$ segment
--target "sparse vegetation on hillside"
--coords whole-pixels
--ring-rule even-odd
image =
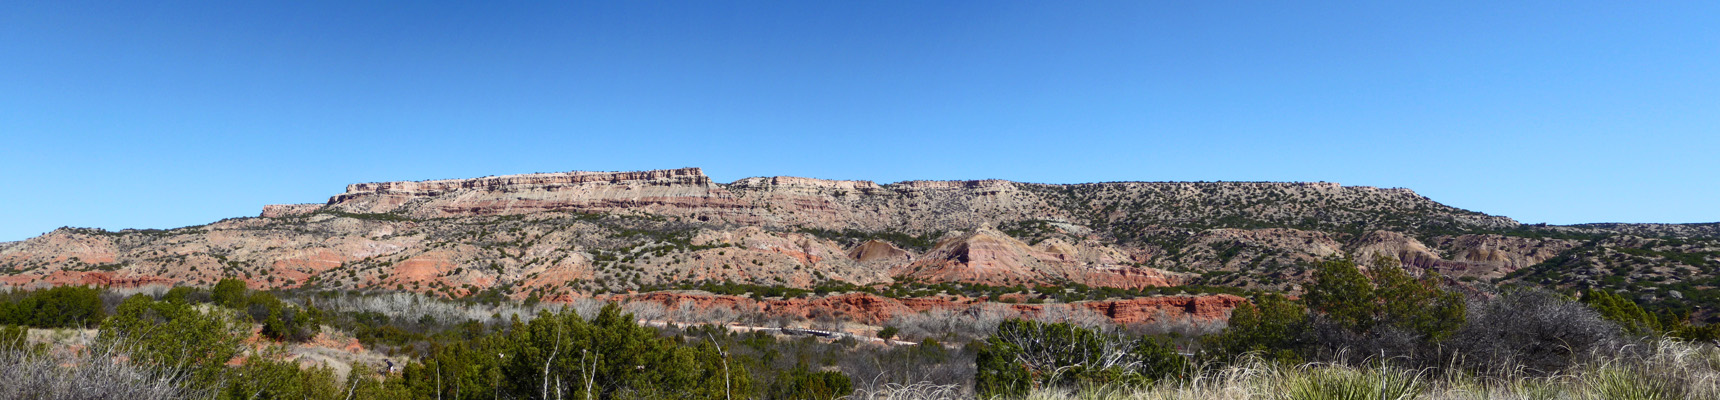
[[[932,247],[944,235],[942,231],[927,232],[916,235],[897,231],[883,231],[869,232],[851,229],[835,230],[816,228],[799,228],[798,232],[807,234],[826,239],[835,241],[847,247],[851,247],[870,240],[877,240],[890,243],[898,247],[918,252],[923,252]]]
[[[1602,290],[1617,294],[1624,300],[1636,303],[1666,326],[1720,323],[1720,320],[1720,262],[1720,242],[1712,239],[1666,239],[1620,237],[1592,240],[1533,266],[1515,271],[1503,278],[1501,282],[1527,284],[1575,292]]]
[[[725,282],[698,281],[658,286],[645,285],[642,291],[671,290],[698,290],[720,295],[745,295],[759,299],[772,298],[797,298],[815,295],[821,296],[834,293],[867,293],[893,298],[908,298],[942,296],[961,296],[1007,303],[1025,302],[1034,304],[1050,302],[1065,303],[1083,301],[1117,299],[1129,299],[1154,296],[1227,294],[1246,296],[1262,292],[1225,286],[1185,285],[1130,289],[1110,287],[1095,287],[1077,283],[1068,283],[1063,286],[1038,285],[1029,287],[1025,285],[999,286],[974,283],[945,282],[932,284],[922,283],[909,279],[904,279],[887,286],[860,286],[838,281],[825,281],[808,289],[780,286]]]

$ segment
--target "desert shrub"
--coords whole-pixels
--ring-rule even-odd
[[[237,309],[242,308],[245,303],[247,287],[244,281],[236,279],[221,279],[211,290],[211,298],[214,303],[221,306]]]
[[[136,295],[129,298],[119,306],[117,312],[103,323],[96,341],[98,346],[113,348],[124,348],[132,361],[144,368],[184,368],[191,376],[191,382],[200,388],[209,389],[217,387],[225,374],[224,364],[239,354],[241,341],[246,335],[245,330],[229,312],[218,308],[200,310],[189,305],[162,301],[155,301],[144,295]]]
[[[1179,318],[1168,318],[1151,321],[1122,325],[1119,331],[1130,335],[1172,338],[1174,343],[1191,347],[1198,346],[1202,338],[1219,335],[1228,328],[1228,320],[1199,318],[1192,315],[1186,315]]]
[[[637,325],[631,315],[623,314],[619,306],[608,305],[588,322],[573,312],[540,313],[528,323],[516,318],[505,331],[439,349],[421,363],[408,366],[403,374],[410,388],[424,398],[490,398],[494,395],[519,398],[598,398],[667,397],[712,399],[744,396],[753,391],[748,372],[711,343],[684,344],[659,335],[655,330]]]
[[[1324,262],[1317,266],[1314,282],[1307,286],[1306,302],[1309,308],[1325,316],[1326,320],[1352,332],[1367,334],[1382,326],[1394,326],[1414,333],[1431,340],[1441,339],[1456,331],[1463,323],[1466,303],[1460,294],[1443,290],[1438,275],[1430,272],[1417,279],[1400,267],[1395,259],[1381,258],[1376,260],[1369,276],[1361,272],[1352,261],[1345,260]]]
[[[773,382],[768,392],[768,399],[777,400],[830,400],[853,393],[853,385],[848,376],[836,371],[809,371],[803,363],[790,370],[779,373]]]
[[[1660,332],[1662,327],[1657,318],[1635,303],[1609,291],[1602,289],[1588,290],[1582,298],[1582,302],[1595,310],[1603,317],[1618,324],[1628,334],[1640,336],[1654,335]]]
[[[1706,325],[1693,325],[1686,323],[1675,325],[1676,326],[1666,332],[1670,336],[1694,342],[1715,342],[1720,341],[1720,324],[1711,323]]]
[[[899,328],[898,336],[905,340],[917,340],[927,338],[936,338],[947,341],[960,340],[976,340],[991,335],[1000,323],[1009,320],[1029,317],[1005,305],[987,302],[973,305],[964,309],[937,309],[924,312],[897,315],[885,324]]]
[[[1189,368],[1187,360],[1164,346],[1159,341],[1148,338],[1129,338],[1107,334],[1066,323],[1044,323],[1027,320],[1010,320],[999,325],[997,333],[987,338],[976,359],[975,391],[982,396],[1023,396],[1032,387],[1074,387],[1094,385],[1142,385],[1164,377],[1182,374]]]
[[[333,369],[324,367],[301,368],[296,362],[279,360],[272,356],[250,357],[243,365],[236,368],[233,372],[243,379],[231,379],[221,391],[219,397],[225,399],[238,400],[261,399],[342,399],[348,389],[336,378]]]
[[[242,280],[223,279],[206,296],[196,289],[181,287],[173,288],[160,298],[165,302],[184,305],[201,303],[198,299],[205,296],[215,305],[236,310],[241,320],[262,325],[261,336],[280,341],[303,342],[315,336],[321,323],[320,312],[313,307],[301,306],[282,300],[270,291],[249,291]]]
[[[311,338],[317,333],[320,318],[316,318],[314,308],[310,310],[280,300],[271,293],[259,291],[251,294],[244,299],[245,314],[251,322],[262,325],[261,335],[279,341],[302,342]]]
[[[870,393],[895,385],[909,385],[925,382],[956,387],[957,391],[970,394],[975,373],[975,356],[979,346],[947,347],[929,339],[914,345],[858,346],[844,354],[838,354],[833,360],[838,368],[856,381],[855,386]],[[784,357],[794,357],[785,353]]]
[[[1307,284],[1302,304],[1274,294],[1257,296],[1254,304],[1243,304],[1233,311],[1229,327],[1222,333],[1202,340],[1208,360],[1231,360],[1243,354],[1253,354],[1270,359],[1293,362],[1305,359],[1354,362],[1370,359],[1407,359],[1417,362],[1437,360],[1440,353],[1439,342],[1448,338],[1464,326],[1467,303],[1461,294],[1444,290],[1438,276],[1430,273],[1418,278],[1401,268],[1395,260],[1380,257],[1367,274],[1349,260],[1326,261],[1317,265],[1313,282]]]
[[[170,288],[162,297],[161,300],[185,303],[208,303],[213,301],[210,292],[193,287],[181,286]]]
[[[28,329],[22,326],[0,325],[0,352],[26,349],[28,342]]]
[[[1306,286],[1305,302],[1312,313],[1307,334],[1311,348],[1304,351],[1310,358],[1358,362],[1371,358],[1407,358],[1418,363],[1438,355],[1437,343],[1457,331],[1464,324],[1466,301],[1461,294],[1444,290],[1437,275],[1430,272],[1419,278],[1413,277],[1392,259],[1381,257],[1370,270],[1372,276],[1363,273],[1349,260],[1327,261],[1318,265],[1312,282]]]
[[[877,332],[877,337],[883,340],[888,341],[892,340],[899,332],[899,329],[893,326],[885,326]]]
[[[1296,352],[1304,347],[1309,320],[1305,307],[1280,295],[1273,294],[1260,297],[1253,303],[1243,303],[1233,310],[1228,327],[1222,334],[1209,336],[1205,339],[1206,349],[1212,355],[1226,361],[1250,352],[1268,358],[1292,362],[1298,359]]]
[[[1592,309],[1558,294],[1536,289],[1516,289],[1505,292],[1490,300],[1478,300],[1470,307],[1468,324],[1445,343],[1466,366],[1476,370],[1502,372],[1524,368],[1529,372],[1550,373],[1563,371],[1590,354],[1623,346],[1622,330]]]
[[[99,325],[105,316],[99,287],[61,286],[42,290],[9,293],[4,300],[0,300],[0,324],[20,325],[43,328],[89,327]]]

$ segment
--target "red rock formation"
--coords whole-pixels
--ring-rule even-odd
[[[110,272],[92,271],[56,271],[45,275],[37,275],[27,274],[0,276],[0,285],[19,287],[76,286],[120,287],[128,288],[150,286],[173,286],[177,280],[158,276],[138,275],[121,275]]]
[[[1187,319],[1206,321],[1227,320],[1232,310],[1247,300],[1233,295],[1222,294],[1203,296],[1169,296],[1138,298],[1126,300],[1079,303],[1110,318],[1120,323],[1129,324]]]

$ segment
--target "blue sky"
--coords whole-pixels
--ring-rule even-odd
[[[698,166],[720,182],[764,174],[876,180],[996,178],[1035,182],[1247,180],[1308,181],[1409,188],[1446,204],[1532,222],[1712,222],[1720,218],[1720,2],[1377,2],[729,2],[602,2],[598,4],[390,2],[65,2],[0,3],[0,177],[0,240],[19,240],[60,227],[169,228],[256,214],[263,204],[322,202],[349,183],[576,170],[632,170]]]

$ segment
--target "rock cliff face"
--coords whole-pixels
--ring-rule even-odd
[[[848,251],[847,256],[860,263],[874,265],[899,265],[908,263],[913,260],[913,254],[888,242],[877,240],[869,240]]]
[[[1112,247],[1076,246],[1059,241],[1049,241],[1036,248],[991,228],[982,228],[970,233],[957,233],[948,236],[916,261],[900,266],[891,272],[895,275],[930,282],[968,282],[999,286],[1068,282],[1102,287],[1139,288],[1181,284],[1181,277],[1165,271],[1128,265],[1129,257]]]
[[[778,227],[814,227],[826,229],[893,230],[913,233],[966,228],[1033,219],[1210,226],[1225,219],[1246,219],[1271,224],[1343,227],[1358,224],[1414,230],[1422,227],[1506,228],[1518,225],[1508,218],[1489,216],[1440,205],[1405,189],[1346,187],[1332,183],[1150,183],[1136,182],[1066,185],[1029,184],[998,180],[952,181],[911,181],[882,185],[871,182],[785,177],[747,178],[728,184],[715,184],[697,168],[637,172],[576,172],[501,176],[471,179],[350,184],[345,193],[332,197],[322,209],[363,214],[389,213],[411,218],[527,214],[547,211],[612,212],[696,219],[703,222]],[[267,207],[264,216],[299,215],[315,211],[301,205]]]
[[[78,284],[127,285],[164,284],[208,285],[224,277],[237,277],[263,288],[392,289],[459,297],[492,289],[518,298],[586,295],[723,283],[802,288],[840,283],[861,286],[954,283],[1033,287],[1039,285],[1139,288],[1191,284],[1220,285],[1295,291],[1311,262],[1347,256],[1395,258],[1412,267],[1477,278],[1499,278],[1574,250],[1583,241],[1499,232],[1542,232],[1590,235],[1610,229],[1701,234],[1711,227],[1624,226],[1525,227],[1510,219],[1451,208],[1403,189],[1344,186],[1332,183],[1166,183],[1128,182],[1063,185],[1018,183],[1003,180],[874,182],[786,177],[752,177],[725,184],[714,182],[696,168],[637,172],[570,172],[427,181],[353,184],[323,204],[269,205],[258,217],[228,219],[206,225],[169,230],[62,229],[20,242],[0,243],[0,283],[17,286]]]

